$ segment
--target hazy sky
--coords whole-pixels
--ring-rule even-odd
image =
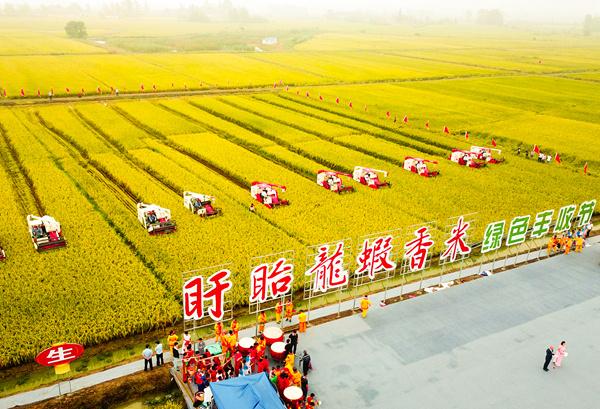
[[[436,17],[463,17],[468,10],[473,12],[483,8],[496,8],[501,9],[509,20],[527,20],[559,22],[582,21],[584,14],[591,14],[600,15],[600,0],[230,0],[235,5],[244,7],[256,14],[268,14],[275,13],[279,15],[289,12],[289,18],[310,17],[319,16],[328,10],[348,11],[365,11],[385,15],[394,14],[400,9],[409,14],[416,14],[427,11],[429,16]],[[118,2],[122,0],[0,0],[0,3],[61,4],[76,2],[81,4],[88,3],[99,7],[104,3]],[[179,5],[203,5],[206,0],[136,0],[140,3],[146,3],[153,9],[173,8]],[[212,3],[217,3],[221,0],[207,0]]]

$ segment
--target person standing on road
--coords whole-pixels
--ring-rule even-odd
[[[285,310],[285,320],[291,322],[292,320],[294,310],[294,306],[292,301],[291,299],[286,303]]]
[[[548,367],[550,363],[552,360],[554,353],[554,348],[552,345],[547,348],[546,353],[545,359],[544,363],[543,368],[544,371],[548,371]]]
[[[554,361],[553,368],[554,369],[561,366],[562,362],[562,359],[568,355],[566,351],[566,341],[562,341],[559,347],[558,347]]]
[[[306,350],[304,350],[300,361],[301,361],[302,372],[304,376],[307,376],[310,369],[312,368],[311,363],[311,358],[309,354],[308,354]]]
[[[144,362],[144,371],[148,371],[148,366],[151,371],[153,368],[152,360],[153,354],[149,344],[146,344],[145,348],[142,353],[142,355],[145,361]]]
[[[360,303],[360,307],[362,312],[362,318],[366,318],[368,310],[371,305],[371,303],[369,299],[368,300],[368,295],[365,294],[363,298]]]
[[[258,332],[259,334],[264,332],[265,325],[267,321],[267,317],[265,311],[261,311],[258,316]]]
[[[299,331],[300,333],[304,333],[306,331],[307,323],[307,315],[303,310],[298,314],[299,326]]]
[[[295,331],[297,330],[293,330],[291,334],[289,335],[289,339],[292,346],[291,349],[292,347],[291,353],[292,351],[295,355],[296,354],[298,343],[298,333]]]
[[[175,342],[173,347],[172,352],[174,368],[177,372],[179,370],[180,362],[181,364],[179,348],[178,342]]]
[[[154,350],[154,352],[156,356],[156,366],[159,367],[164,364],[163,350],[163,346],[159,339],[155,342],[156,344]]]
[[[278,301],[275,308],[276,320],[277,324],[278,323],[280,322],[282,317],[281,318],[283,307],[281,301]]]
[[[174,330],[171,330],[167,339],[169,348],[170,348],[171,354],[173,354],[174,345],[176,345],[178,340],[178,336],[175,332]]]

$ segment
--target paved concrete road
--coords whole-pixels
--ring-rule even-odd
[[[301,338],[300,349],[309,349],[315,370],[309,376],[311,387],[319,396],[325,408],[371,408],[478,409],[487,408],[518,409],[551,408],[600,409],[600,245],[595,244],[583,253],[560,256],[432,294],[384,307],[375,306],[365,321],[358,315],[309,329],[307,335]],[[558,345],[561,340],[566,340],[569,354],[564,360],[562,368],[546,373],[541,369],[548,344]]]

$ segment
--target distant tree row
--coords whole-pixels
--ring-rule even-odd
[[[583,32],[585,36],[588,36],[595,32],[600,32],[600,16],[598,16],[592,17],[594,16],[587,14],[584,20],[583,27]]]
[[[477,23],[487,25],[502,26],[504,22],[503,20],[504,18],[503,13],[498,9],[490,9],[492,10],[484,9],[480,9],[477,14]]]

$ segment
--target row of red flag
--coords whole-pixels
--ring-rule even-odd
[[[22,97],[26,97],[27,93],[25,89],[21,88],[18,94]],[[73,92],[79,92],[68,87],[65,88],[65,93],[69,95]],[[104,91],[99,85],[96,89],[96,93],[101,95],[108,89]],[[7,97],[8,95],[7,90],[3,88],[0,92],[0,96]],[[145,92],[146,88],[144,84],[140,84],[140,91]],[[42,96],[41,90],[37,88],[36,94],[39,98]],[[86,95],[86,91],[83,87],[78,94]],[[158,88],[154,83],[152,86],[152,90],[157,92]],[[111,86],[110,89],[110,93],[112,94],[116,92],[115,88]],[[54,88],[51,88],[48,95],[54,95]],[[187,90],[188,88],[187,84],[185,84],[183,89]],[[205,86],[201,81],[200,86]],[[172,89],[174,86],[174,82],[171,85]]]

